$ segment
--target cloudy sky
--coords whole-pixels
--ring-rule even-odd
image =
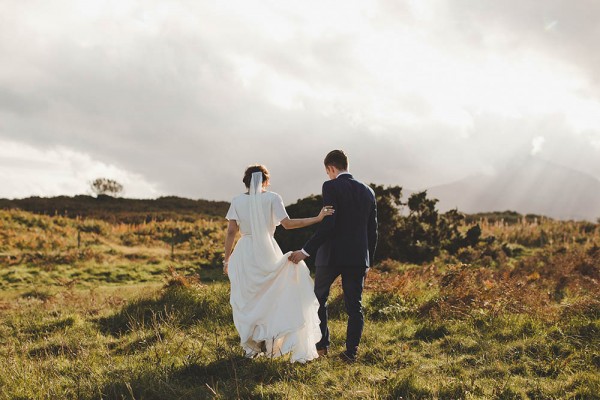
[[[600,39],[600,2],[593,0],[457,0],[453,1],[421,0],[346,0],[132,1],[0,0],[0,197],[13,197],[86,194],[92,178],[109,177],[124,183],[126,197],[153,197],[168,195],[227,200],[243,189],[240,177],[248,163],[265,163],[272,172],[272,187],[289,203],[319,190],[325,177],[321,159],[332,148],[344,148],[350,155],[352,172],[364,181],[421,189],[480,173],[489,173],[514,157],[537,156],[600,178],[600,54],[595,50]]]

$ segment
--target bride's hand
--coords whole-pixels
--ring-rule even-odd
[[[318,216],[318,219],[321,221],[327,216],[333,215],[335,211],[332,206],[324,206],[321,210]]]

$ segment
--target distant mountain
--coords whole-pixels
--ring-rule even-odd
[[[533,157],[519,159],[498,169],[494,174],[471,176],[455,182],[427,189],[429,195],[440,200],[438,205],[441,212],[457,207],[461,212],[470,213],[510,210],[525,214],[539,214],[562,220],[583,220],[596,221],[600,216],[600,181],[589,175]]]

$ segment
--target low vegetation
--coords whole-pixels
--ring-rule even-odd
[[[141,220],[50,216],[14,209],[0,210],[0,398],[15,399],[228,399],[235,398],[476,399],[599,399],[600,391],[600,227],[593,223],[557,221],[537,216],[503,218],[500,213],[482,216],[438,215],[433,224],[421,218],[426,212],[411,214],[423,241],[434,236],[441,239],[421,244],[432,251],[419,262],[384,252],[367,279],[364,301],[366,325],[358,363],[348,366],[334,357],[343,347],[346,319],[340,285],[335,285],[330,302],[333,355],[304,365],[291,363],[286,359],[244,359],[230,313],[228,281],[220,269],[225,224],[222,218],[212,218],[200,211],[195,218],[174,218]],[[405,229],[411,213],[400,209],[392,228]],[[283,237],[283,248],[303,238]],[[319,204],[313,197],[297,204]],[[450,246],[452,237],[461,242],[459,246]],[[445,228],[455,236],[438,234]],[[292,206],[289,213],[303,211]],[[467,234],[477,225],[478,233]]]

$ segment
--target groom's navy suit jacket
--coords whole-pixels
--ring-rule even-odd
[[[303,248],[311,256],[316,255],[315,266],[359,267],[368,268],[373,264],[374,256],[377,240],[377,211],[375,195],[370,187],[356,180],[349,174],[345,173],[332,180],[326,181],[322,186],[323,204],[334,207],[335,213],[324,218],[314,235],[310,238]]]

